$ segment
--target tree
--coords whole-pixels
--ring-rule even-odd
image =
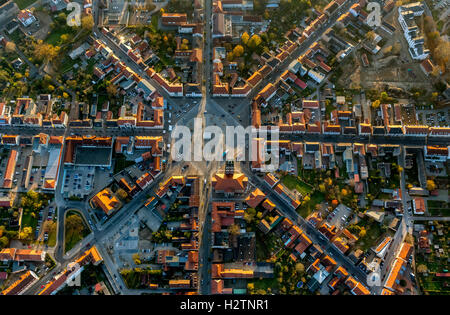
[[[372,105],[371,103],[372,108],[376,109],[379,108],[380,104],[380,100],[375,100],[373,103],[372,101]]]
[[[25,227],[24,227],[23,231],[28,235],[32,233],[32,227],[27,227],[29,226]]]
[[[9,244],[9,240],[6,236],[2,236],[1,238],[0,236],[0,246],[4,248],[5,247]]]
[[[241,36],[241,40],[244,45],[247,45],[248,42],[250,37],[248,33],[246,32],[244,32]]]
[[[132,258],[134,262],[136,265],[140,265],[141,263],[141,261],[138,253],[136,253],[132,255]]]
[[[123,189],[119,188],[117,191],[117,195],[123,200],[127,198],[128,196],[128,195]]]
[[[434,56],[436,61],[439,65],[441,69],[441,70],[444,74],[449,67],[450,65],[450,42],[443,40],[441,40],[437,46],[434,52]]]
[[[69,35],[67,34],[62,34],[60,37],[61,42],[64,43],[68,42],[69,38]]]
[[[393,47],[394,46],[390,45],[382,49],[383,54],[387,55],[391,53],[392,53]]]
[[[92,30],[92,29],[94,25],[94,20],[92,15],[85,15],[81,20],[81,24],[83,29],[87,31]]]
[[[34,43],[34,48],[33,55],[36,60],[41,61],[45,60],[47,62],[51,62],[55,58],[58,56],[60,48],[57,45],[56,47],[50,44],[47,44],[40,40],[35,44]]]
[[[417,266],[417,272],[422,273],[426,273],[428,270],[427,266],[423,264],[421,264]]]
[[[366,236],[367,232],[365,228],[363,227],[361,227],[361,230],[359,232],[359,238],[364,238],[362,237]]]
[[[109,84],[106,89],[109,96],[116,96],[117,92],[117,87],[113,84]]]
[[[231,62],[234,60],[234,56],[233,52],[229,52],[228,54],[227,52],[227,59],[230,63]]]
[[[239,45],[235,46],[233,50],[233,54],[235,57],[239,57],[243,55],[244,51],[244,47],[242,45]]]
[[[325,192],[326,190],[325,184],[319,184],[319,189],[321,192]]]
[[[66,217],[65,227],[69,234],[81,234],[84,228],[84,225],[83,220],[80,215],[76,214],[73,214]]]
[[[233,224],[228,228],[228,232],[232,235],[238,235],[239,233],[239,226],[237,224]]]
[[[256,210],[253,208],[248,208],[245,213],[244,216],[244,218],[249,225],[253,220],[256,214]]]
[[[366,38],[371,41],[373,41],[375,38],[375,33],[374,31],[370,31],[366,33]]]
[[[295,266],[295,268],[296,272],[300,275],[304,274],[305,270],[305,266],[301,263],[297,263]]]
[[[392,52],[394,55],[398,55],[400,53],[401,49],[401,44],[398,42],[397,42],[393,44]]]
[[[387,93],[383,91],[382,93],[381,91],[380,98],[382,102],[386,102],[389,98],[388,94]]]
[[[427,190],[432,191],[436,189],[437,188],[435,182],[432,180],[427,180],[426,185]]]
[[[15,51],[16,50],[16,46],[14,42],[8,41],[5,46],[5,49],[7,53],[11,53]]]
[[[250,38],[250,40],[248,42],[248,46],[252,49],[254,49],[260,45],[262,41],[259,35],[255,34]]]
[[[62,12],[58,14],[57,19],[58,22],[62,23],[66,22],[67,18],[67,15],[63,12]]]
[[[33,210],[37,210],[41,209],[43,204],[41,198],[40,198],[38,193],[32,190],[31,190],[26,193],[26,195],[22,197],[21,202],[21,206],[24,208]]]

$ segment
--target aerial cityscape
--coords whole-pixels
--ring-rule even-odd
[[[450,0],[0,0],[0,295],[166,295],[187,296],[180,309],[216,309],[222,305],[196,304],[187,297],[229,295],[239,297],[283,295],[450,295],[450,218],[449,195],[450,153]],[[267,300],[249,300],[242,308],[268,310]]]

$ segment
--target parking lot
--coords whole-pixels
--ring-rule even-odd
[[[446,126],[450,125],[450,114],[448,110],[447,109],[435,110],[426,109],[428,110],[419,110],[421,109],[417,110],[419,122],[425,125],[432,126]]]
[[[331,225],[335,225],[338,230],[344,228],[347,224],[352,211],[350,208],[342,204],[339,204],[334,210],[334,211],[329,214],[327,218],[327,220],[330,224]]]
[[[64,172],[64,184],[63,193],[65,197],[75,196],[81,198],[89,195],[93,188],[94,180],[95,168],[91,166],[81,167],[65,167]]]

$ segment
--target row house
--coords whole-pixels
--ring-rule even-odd
[[[155,73],[152,77],[170,96],[175,97],[182,97],[183,95],[183,85],[180,83],[170,83],[163,78],[159,73]]]
[[[425,146],[424,151],[424,157],[426,161],[439,162],[444,162],[450,159],[449,148],[450,147],[430,146]]]

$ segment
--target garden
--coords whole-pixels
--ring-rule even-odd
[[[71,249],[90,233],[90,230],[79,212],[74,210],[69,210],[66,215],[65,226],[65,235],[64,239],[65,243],[65,252],[67,252]]]
[[[416,269],[418,276],[418,281],[421,291],[426,295],[446,295],[450,294],[450,282],[447,277],[436,275],[448,273],[449,265],[448,247],[449,241],[448,235],[450,231],[450,227],[448,222],[440,222],[434,221],[429,223],[427,229],[432,235],[433,242],[430,254],[426,253],[417,248],[415,257]]]

